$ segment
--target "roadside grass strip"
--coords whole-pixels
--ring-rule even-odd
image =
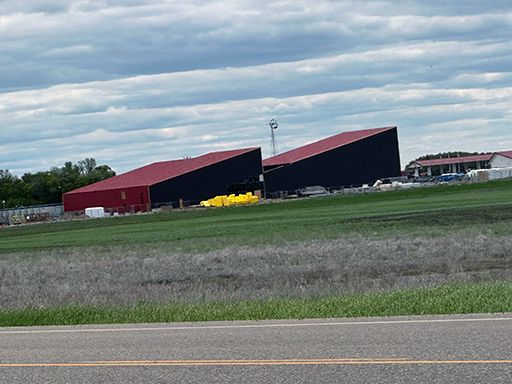
[[[398,316],[403,315],[418,315],[492,313],[512,312],[512,283],[501,282],[497,283],[453,284],[430,288],[396,291],[383,293],[359,294],[318,298],[290,299],[274,299],[258,301],[231,301],[186,303],[182,302],[171,302],[164,304],[142,303],[130,306],[100,307],[75,305],[63,307],[18,309],[14,310],[0,310],[0,327],[19,326],[144,323],[214,321],[288,319]]]

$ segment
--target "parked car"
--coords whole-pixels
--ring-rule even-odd
[[[316,196],[328,194],[330,192],[327,189],[322,186],[310,186],[297,190],[297,194],[299,197],[303,197]]]
[[[444,182],[457,181],[461,180],[465,178],[465,174],[463,173],[445,173],[447,174],[443,174],[437,177],[437,181],[440,182]]]

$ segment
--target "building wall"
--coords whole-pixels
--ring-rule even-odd
[[[257,149],[252,151],[221,162],[154,185],[150,187],[151,202],[154,207],[162,204],[171,203],[176,206],[181,199],[190,204],[196,204],[202,200],[228,193],[228,186],[232,184],[242,182],[247,179],[257,177],[262,174],[262,165],[261,150]]]
[[[121,211],[129,211],[133,209],[137,211],[144,210],[147,206],[149,202],[148,188],[144,186],[140,187],[135,187],[92,192],[74,193],[67,193],[63,195],[64,211],[69,212],[81,211],[91,207],[103,207],[109,209],[117,209]]]
[[[491,168],[499,168],[512,167],[512,159],[508,157],[499,154],[495,154],[497,155],[494,155],[490,162]]]
[[[291,191],[308,186],[319,185],[326,187],[335,187],[355,185],[361,185],[365,183],[372,183],[378,179],[399,176],[401,172],[400,163],[397,130],[392,129],[373,136],[297,162],[292,164],[272,169],[265,172],[265,184],[267,193],[278,191]]]

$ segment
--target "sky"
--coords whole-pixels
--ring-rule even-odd
[[[352,1],[305,0],[247,1],[79,0],[0,0],[0,169],[8,169],[15,174],[35,172],[92,157],[120,173],[148,163],[200,155],[206,152],[256,146],[262,148],[264,158],[271,155],[269,120],[276,119],[280,127],[275,131],[280,152],[344,131],[398,125],[402,165],[423,154],[457,150],[483,152],[512,149],[512,5],[509,0],[479,1],[442,0]]]

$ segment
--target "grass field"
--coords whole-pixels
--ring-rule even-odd
[[[202,320],[212,319],[342,316],[345,306],[335,307],[346,300],[361,300],[371,306],[364,312],[346,312],[359,315],[414,314],[423,311],[434,313],[512,311],[509,301],[500,299],[501,305],[490,305],[489,291],[502,298],[512,287],[512,180],[480,184],[458,185],[393,192],[346,196],[342,195],[271,203],[255,206],[188,210],[163,213],[4,228],[0,234],[0,325],[31,324],[126,321],[143,321],[180,320],[179,313],[201,313],[200,317],[183,318]],[[443,312],[442,306],[424,306],[433,299],[417,292],[432,292],[440,304],[444,299],[438,292],[457,292],[464,305]],[[386,309],[396,290],[409,299],[398,313]],[[301,307],[310,310],[285,310],[272,314],[271,306],[283,308]],[[217,315],[224,306],[228,306],[230,315]]]
[[[512,180],[490,183],[430,188],[374,194],[328,197],[266,204],[257,206],[234,207],[217,209],[200,209],[150,215],[109,218],[104,220],[91,220],[16,227],[0,230],[0,252],[23,251],[61,247],[85,247],[93,245],[146,244],[165,243],[175,250],[198,251],[218,249],[234,245],[254,245],[325,238],[336,238],[341,235],[353,233],[388,236],[396,233],[409,234],[438,235],[459,230],[490,231],[494,233],[512,234]]]

